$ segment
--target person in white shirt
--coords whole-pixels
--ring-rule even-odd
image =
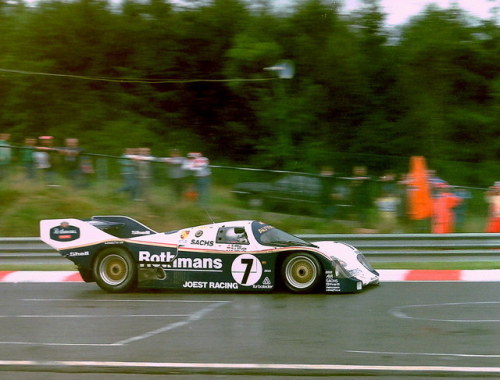
[[[197,197],[198,205],[203,207],[207,207],[209,202],[209,196],[211,177],[211,172],[208,158],[204,157],[201,153],[197,152],[192,152],[188,154],[188,160],[184,166],[185,170],[191,171],[191,172],[194,177],[195,181],[195,185],[198,196]]]

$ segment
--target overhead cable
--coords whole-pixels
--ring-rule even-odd
[[[197,79],[156,79],[124,78],[113,78],[97,77],[68,74],[62,74],[21,70],[17,70],[0,68],[0,72],[24,75],[32,75],[67,78],[84,80],[123,83],[146,83],[151,84],[174,83],[184,83],[207,82],[252,82],[276,80],[278,78],[239,78],[217,79],[205,79],[201,78]]]

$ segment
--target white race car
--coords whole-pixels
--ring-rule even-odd
[[[94,216],[89,221],[69,218],[45,220],[40,221],[41,239],[75,263],[83,279],[88,282],[95,281],[102,289],[112,292],[130,291],[137,287],[144,288],[184,289],[268,292],[282,285],[294,293],[322,292],[331,293],[356,292],[371,284],[379,284],[379,274],[367,262],[363,254],[350,245],[332,241],[308,242],[265,223],[250,220],[216,223],[159,233],[130,218],[122,216]]]

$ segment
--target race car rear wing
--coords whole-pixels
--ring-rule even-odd
[[[148,235],[156,233],[156,232],[131,218],[120,216],[96,216],[88,220],[83,220],[70,218],[64,219],[52,219],[40,221],[40,232],[41,240],[55,249],[60,250],[72,247],[87,245],[103,241],[119,240],[121,238],[130,238]]]

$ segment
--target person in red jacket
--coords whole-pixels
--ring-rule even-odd
[[[491,233],[500,233],[500,181],[496,181],[494,185],[489,188],[485,196],[487,201],[489,205],[489,215],[486,228],[486,232]]]
[[[439,183],[437,187],[438,192],[433,201],[432,231],[434,233],[452,233],[454,228],[454,217],[453,208],[457,206],[462,201],[461,198],[452,193],[449,189],[449,185],[445,183]]]

